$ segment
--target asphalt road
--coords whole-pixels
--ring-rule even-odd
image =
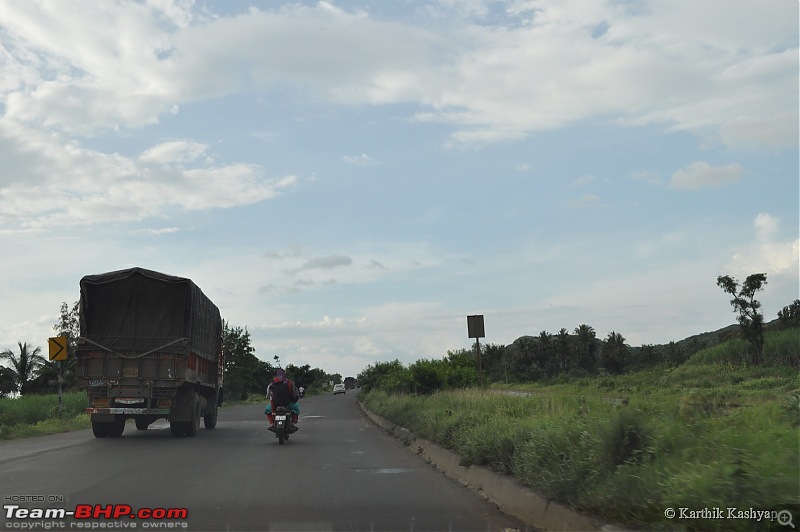
[[[366,530],[450,531],[525,530],[525,525],[501,512],[466,488],[444,476],[367,420],[359,409],[353,390],[344,395],[311,397],[301,400],[300,430],[283,446],[266,427],[262,405],[222,408],[216,430],[202,429],[196,438],[172,438],[166,421],[159,421],[146,431],[137,431],[130,420],[121,439],[95,439],[90,430],[17,441],[0,442],[0,495],[4,499],[0,530],[114,529],[229,530],[288,530],[311,531]],[[125,512],[147,509],[185,509],[187,515],[168,519],[133,519],[126,515],[108,519],[76,519],[58,515],[58,509],[86,512],[99,510]]]

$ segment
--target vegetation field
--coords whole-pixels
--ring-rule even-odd
[[[743,511],[779,509],[800,503],[800,375],[796,366],[747,366],[736,359],[742,344],[733,341],[701,351],[681,366],[653,368],[629,374],[571,378],[564,376],[545,382],[447,390],[423,395],[388,393],[376,387],[361,396],[366,407],[425,438],[441,444],[461,456],[463,465],[482,465],[513,476],[547,498],[637,528],[672,528],[732,530],[768,529],[770,524],[752,519],[665,518],[665,509],[737,508]],[[770,342],[789,342],[779,350],[789,349],[796,356],[800,346],[796,330],[770,338]]]
[[[22,396],[16,399],[8,398],[0,398],[0,439],[14,439],[83,429],[91,427],[88,414],[83,413],[88,401],[85,392],[67,392],[63,396],[61,417],[58,411],[58,394],[38,395],[34,394]]]

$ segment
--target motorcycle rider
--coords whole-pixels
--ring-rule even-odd
[[[298,402],[300,397],[298,390],[293,381],[288,378],[284,369],[278,368],[274,377],[267,390],[267,395],[270,402],[266,405],[265,412],[269,425],[268,429],[273,431],[274,413],[279,406],[287,407],[291,414],[292,427],[289,431],[294,432],[298,430],[297,424],[300,411]]]

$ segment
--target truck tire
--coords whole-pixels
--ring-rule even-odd
[[[193,437],[198,434],[200,427],[200,420],[202,412],[200,399],[196,391],[193,396],[193,404],[191,421],[186,423],[185,430],[185,436]]]
[[[213,429],[216,427],[218,414],[218,409],[215,405],[213,413],[207,413],[203,415],[203,424],[206,429]]]
[[[97,438],[104,438],[108,437],[109,433],[109,426],[112,423],[104,422],[92,422],[92,429],[93,435]]]
[[[170,421],[170,430],[173,437],[179,437],[184,435],[185,422],[174,422]]]
[[[124,431],[125,427],[125,417],[121,415],[117,415],[114,421],[108,424],[108,436],[114,438],[121,437]]]
[[[212,412],[207,412],[203,414],[203,424],[206,429],[213,429],[216,427],[218,415],[218,410],[219,410],[217,397],[215,396],[207,400],[207,404],[206,409],[210,409]]]

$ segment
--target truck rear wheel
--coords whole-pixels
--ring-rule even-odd
[[[183,436],[186,422],[170,422],[170,428],[172,436],[176,437]]]
[[[197,393],[195,391],[193,398],[193,403],[191,420],[185,424],[185,436],[193,437],[198,434],[200,428],[201,408],[201,402]]]
[[[108,424],[108,436],[114,438],[121,437],[124,431],[125,427],[125,417],[122,415],[117,415],[114,421]]]
[[[108,421],[92,422],[92,429],[93,433],[96,438],[119,437],[123,434],[125,426],[125,418],[121,415],[116,415],[113,421]]]
[[[92,429],[93,435],[97,438],[104,438],[108,437],[109,433],[109,427],[110,423],[106,422],[92,422]]]
[[[218,410],[219,410],[217,397],[213,396],[213,401],[211,397],[207,402],[207,410],[211,408],[211,412],[207,412],[203,414],[203,424],[206,429],[213,429],[216,427],[218,415]]]
[[[185,419],[186,410],[190,410],[190,419],[187,421],[174,421],[170,420],[170,429],[173,436],[185,436],[194,437],[199,432],[203,408],[201,399],[197,392],[193,391],[184,392],[183,405],[179,416]],[[187,402],[191,405],[186,405]]]
[[[203,424],[206,429],[214,429],[217,423],[218,411],[217,407],[214,407],[213,413],[207,413],[203,415]]]

